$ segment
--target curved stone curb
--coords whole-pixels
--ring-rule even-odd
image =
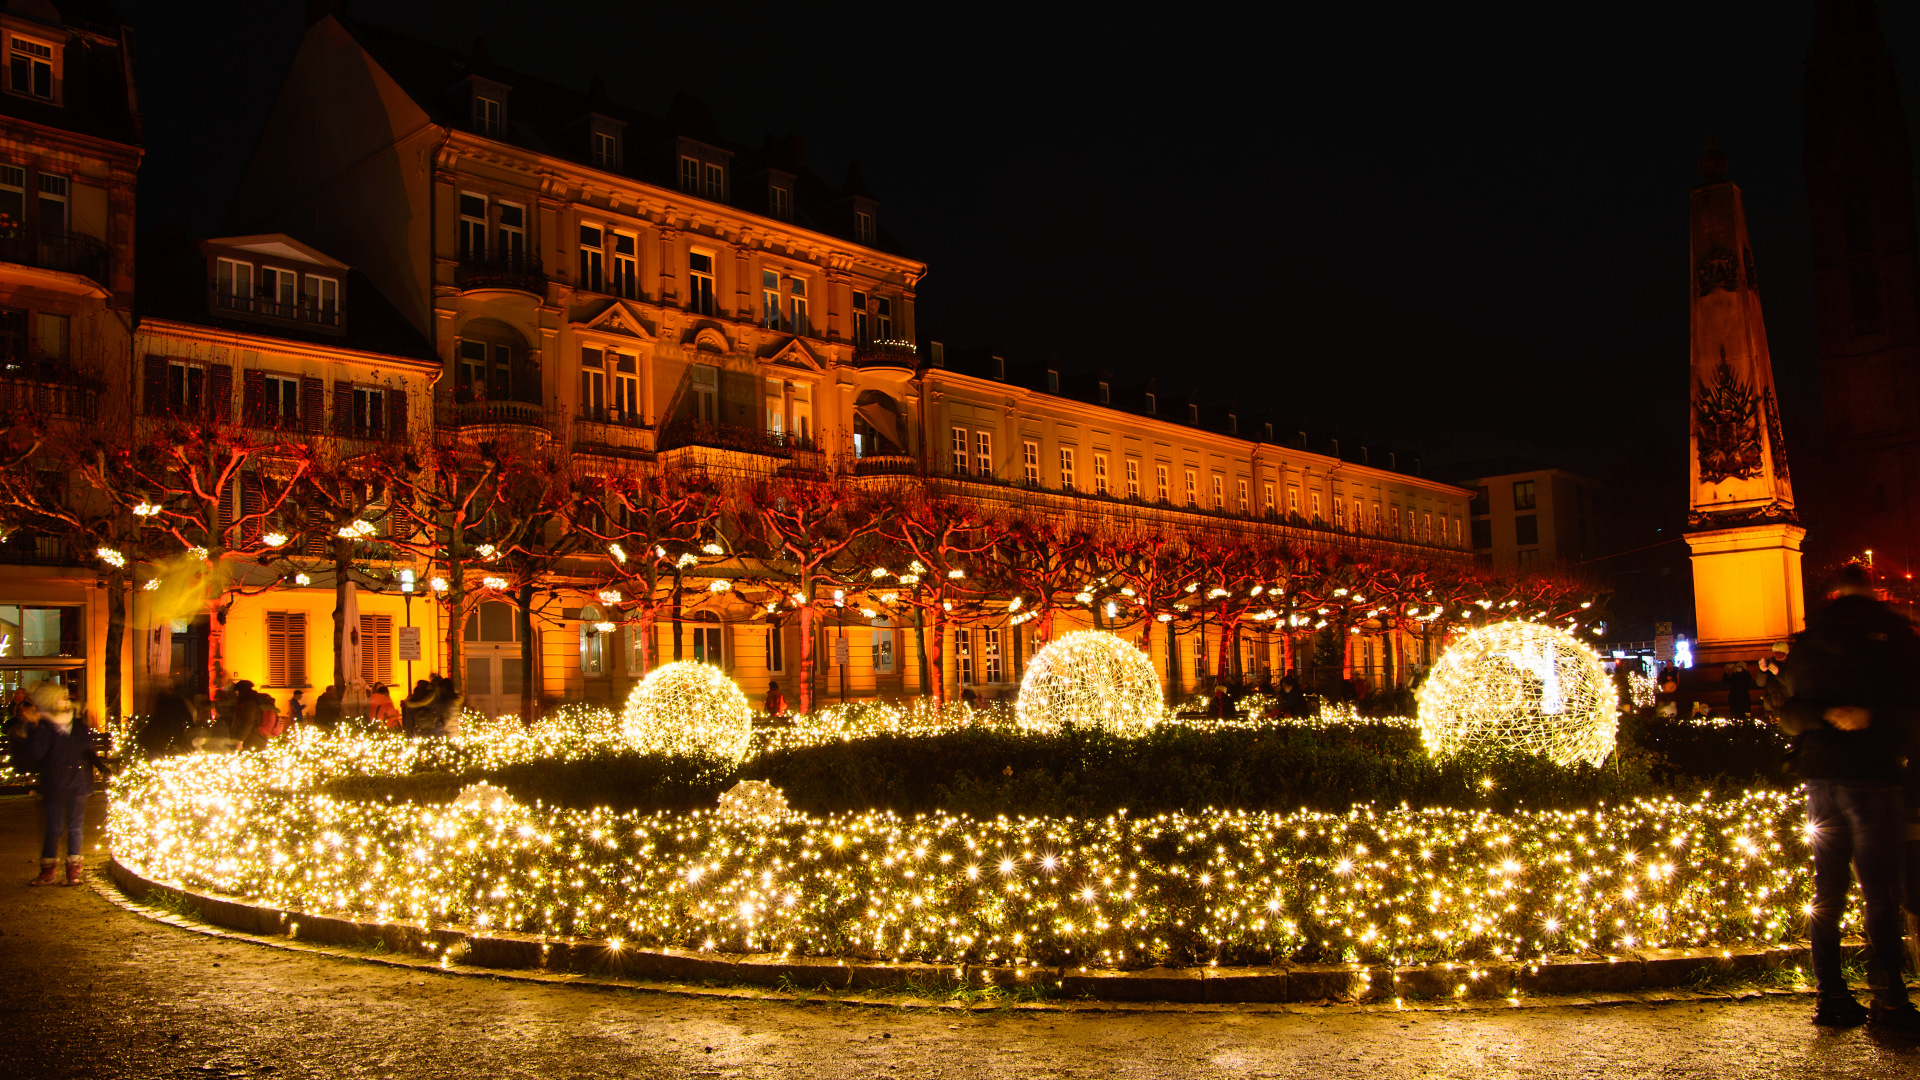
[[[798,996],[866,991],[939,994],[965,988],[1013,990],[1051,988],[1075,997],[1113,1003],[1387,1005],[1426,1001],[1489,1002],[1539,996],[1570,997],[1592,1002],[1727,997],[1723,994],[1646,994],[1722,978],[1810,966],[1807,948],[1647,950],[1604,958],[1567,957],[1520,965],[1447,963],[1405,967],[1378,965],[1279,965],[1264,967],[1157,968],[1137,971],[874,962],[701,952],[674,948],[615,947],[604,941],[497,934],[403,923],[376,923],[281,909],[149,881],[115,859],[105,869],[123,896],[134,902],[163,897],[194,909],[200,922],[267,941],[387,948],[388,956],[315,950],[350,958],[505,977],[692,993],[684,984],[706,982],[777,988],[783,994],[698,990],[734,997]]]

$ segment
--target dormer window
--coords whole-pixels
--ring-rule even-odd
[[[1274,438],[1274,429],[1272,423],[1267,423],[1263,425],[1263,439],[1268,442],[1272,442]]]
[[[254,268],[252,263],[220,257],[217,261],[216,286],[216,304],[221,308],[240,311],[251,311],[254,303],[253,276]]]
[[[716,201],[725,201],[727,193],[725,155],[718,151],[705,151],[697,144],[690,144],[683,140],[680,161],[680,187],[683,192]]]
[[[1189,423],[1197,425],[1200,421],[1198,404],[1189,403]]]
[[[997,381],[1004,381],[1006,377],[1005,368],[1005,359],[1000,356],[991,356],[991,377]]]
[[[1227,418],[1228,420],[1228,432],[1231,434],[1237,434],[1237,414],[1229,413]]]
[[[682,191],[692,194],[698,194],[700,189],[701,175],[701,162],[696,158],[684,155],[680,160],[680,186]]]
[[[617,169],[618,163],[618,138],[613,132],[595,130],[591,135],[591,161],[595,167],[610,171]]]
[[[263,267],[260,272],[260,298],[259,311],[265,315],[292,320],[298,314],[295,306],[298,289],[297,273],[281,268]]]
[[[1157,394],[1149,390],[1145,395],[1145,410],[1148,414],[1152,414],[1156,412],[1157,400]]]
[[[499,98],[476,93],[473,100],[473,128],[476,133],[497,138],[501,133],[503,108]]]
[[[1109,404],[1110,398],[1110,386],[1108,382],[1103,380],[1098,383],[1097,393],[1098,403],[1104,405]]]
[[[944,346],[942,342],[932,340],[929,344],[929,365],[939,369],[944,367]],[[1004,368],[1002,367],[1002,377],[1004,377]]]
[[[1046,373],[1047,391],[1053,393],[1058,393],[1060,388],[1059,373],[1057,369],[1048,369]]]
[[[304,310],[303,317],[309,321],[323,326],[336,327],[340,326],[340,282],[334,278],[308,274],[304,278]]]
[[[856,241],[864,243],[873,243],[876,237],[875,217],[872,213],[865,211],[856,211],[855,218]]]
[[[792,220],[792,190],[789,184],[776,180],[768,182],[769,215],[780,220]]]
[[[11,38],[9,89],[14,92],[51,102],[56,101],[58,81],[55,76],[55,51],[53,45],[23,37],[15,36]]]

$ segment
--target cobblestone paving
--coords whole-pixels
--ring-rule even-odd
[[[1694,1077],[1763,1078],[1920,1076],[1920,1045],[1854,1032],[1823,1034],[1808,1026],[1809,1001],[1787,997],[1648,1006],[1557,1007],[1393,1014],[1342,1007],[1216,1012],[977,1012],[728,1001],[519,983],[379,966],[207,937],[141,919],[87,889],[26,888],[37,858],[39,807],[22,798],[0,803],[0,1077],[196,1078],[631,1077],[837,1078],[848,1077],[1038,1078],[1323,1077]]]

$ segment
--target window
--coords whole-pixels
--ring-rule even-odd
[[[263,416],[260,421],[268,426],[296,431],[300,426],[301,396],[301,381],[297,378],[270,374],[264,377],[265,396]]]
[[[1476,488],[1470,504],[1470,512],[1475,515],[1484,515],[1490,513],[1490,499],[1489,488],[1485,486],[1480,486]]]
[[[810,336],[810,321],[808,315],[807,285],[805,279],[789,276],[788,281],[790,320],[789,332],[799,335]]]
[[[1237,479],[1238,508],[1241,513],[1246,513],[1249,508],[1249,484],[1245,478]]]
[[[1046,373],[1046,384],[1048,392],[1058,393],[1060,385],[1059,372],[1055,369],[1049,369]]]
[[[1230,412],[1227,417],[1228,423],[1228,432],[1231,434],[1237,434],[1237,414]]]
[[[1004,356],[991,356],[990,360],[991,378],[997,381],[1005,381],[1006,375]],[[940,348],[940,343],[933,343],[936,349]]]
[[[993,458],[991,433],[987,431],[975,431],[975,472],[982,477],[992,477],[995,472]]]
[[[1265,423],[1263,427],[1262,439],[1267,442],[1272,442],[1274,437],[1274,431],[1272,423]]]
[[[394,639],[393,616],[389,614],[364,614],[359,615],[360,649],[360,678],[368,684],[391,685],[393,680]]]
[[[602,614],[596,606],[589,604],[582,607],[579,614],[580,624],[580,666],[582,675],[593,676],[605,674],[605,640],[607,635],[598,628],[597,624],[604,621]]]
[[[167,393],[167,410],[170,415],[181,417],[197,417],[205,414],[207,399],[207,370],[204,365],[178,360],[169,361]]]
[[[1351,529],[1356,532],[1363,531],[1365,523],[1363,505],[1360,498],[1356,497],[1352,501],[1352,518],[1350,524]]]
[[[969,472],[970,446],[967,429],[955,427],[952,430],[952,468],[957,475],[965,475]]]
[[[629,299],[640,299],[637,268],[637,238],[632,234],[612,233],[612,264],[610,291],[617,296]]]
[[[1539,561],[1539,549],[1528,548],[1516,552],[1516,560],[1517,568],[1521,570],[1531,570],[1537,568]]]
[[[852,304],[854,339],[857,344],[866,344],[872,340],[871,335],[870,317],[867,309],[869,296],[863,291],[855,289],[852,293]]]
[[[1188,412],[1189,423],[1197,425],[1199,422],[1199,406],[1190,402]]]
[[[587,291],[604,292],[604,248],[605,240],[603,231],[595,226],[583,224],[579,227],[579,274],[576,287]]]
[[[1423,514],[1423,537],[1425,542],[1432,543],[1434,539],[1433,524],[1433,517],[1430,511]]]
[[[617,137],[609,132],[592,132],[591,147],[591,158],[594,166],[607,170],[615,170],[617,163]]]
[[[1109,493],[1108,455],[1096,452],[1093,456],[1094,489],[1097,494],[1104,495]]]
[[[704,194],[706,198],[717,201],[723,201],[726,197],[726,171],[723,165],[707,163],[703,165],[704,185]]]
[[[774,674],[785,673],[783,629],[777,625],[766,629],[765,640],[766,670]]]
[[[1370,533],[1377,535],[1381,533],[1381,504],[1377,501],[1373,503],[1370,521]]]
[[[778,378],[766,378],[764,388],[764,413],[765,429],[772,435],[778,436],[784,434],[786,429],[785,381]]]
[[[1473,546],[1477,551],[1492,548],[1491,523],[1490,519],[1481,518],[1473,520],[1472,527],[1472,538]]]
[[[1344,501],[1336,497],[1333,502],[1335,521],[1336,527],[1343,528],[1347,527],[1347,518]]]
[[[887,620],[877,619],[874,624],[871,634],[871,663],[874,671],[878,674],[892,674],[895,670],[895,634]]]
[[[25,170],[19,166],[0,165],[0,233],[10,237],[18,235],[17,229],[26,224]]]
[[[1516,511],[1534,509],[1536,505],[1535,481],[1518,481],[1513,484],[1513,492],[1514,498],[1513,507]]]
[[[251,263],[221,258],[216,262],[216,302],[219,307],[234,310],[251,311],[254,303],[253,274],[254,268]]]
[[[680,160],[680,185],[682,190],[688,193],[698,195],[700,190],[701,163],[697,158],[683,156]]]
[[[1198,489],[1197,484],[1197,475],[1194,470],[1188,469],[1184,473],[1186,502],[1190,506],[1197,506]]]
[[[473,124],[475,132],[489,136],[499,136],[501,127],[501,104],[499,100],[477,94],[474,98]]]
[[[1313,520],[1317,522],[1323,519],[1321,501],[1321,494],[1317,489],[1311,493],[1311,516]]]
[[[1034,440],[1023,440],[1023,464],[1024,478],[1029,485],[1037,486],[1041,483],[1040,468],[1040,456],[1039,443]]]
[[[1223,478],[1217,474],[1212,474],[1211,479],[1213,506],[1217,511],[1225,509],[1224,485]]]
[[[955,649],[958,660],[958,678],[960,683],[967,685],[975,683],[971,630],[957,628],[954,632],[955,640]]]
[[[874,216],[870,213],[863,211],[856,211],[855,217],[856,233],[856,240],[865,243],[874,242],[876,233]]]
[[[1126,475],[1126,494],[1129,499],[1137,500],[1140,496],[1140,472],[1138,459],[1127,458],[1125,463]]]
[[[1162,503],[1170,502],[1170,491],[1169,468],[1165,463],[1156,463],[1157,500]]]
[[[326,326],[338,326],[340,322],[340,310],[339,283],[337,279],[309,274],[304,276],[304,317],[309,321]]]
[[[1460,545],[1462,540],[1462,519],[1456,515],[1453,519],[1452,537],[1453,541],[1456,546]]]
[[[43,243],[52,234],[64,233],[68,227],[68,181],[65,177],[43,173],[38,176],[38,226],[42,234]]]
[[[266,614],[268,655],[268,669],[267,684],[276,687],[302,687],[307,685],[307,612],[275,612],[271,611]]]
[[[260,313],[290,320],[297,317],[296,297],[298,290],[297,275],[292,271],[264,266],[260,271]]]
[[[771,216],[781,220],[790,220],[792,215],[792,203],[791,188],[778,183],[769,185],[769,208]]]
[[[790,431],[801,440],[809,440],[811,436],[810,384],[804,382],[788,383],[792,398]],[[638,384],[636,379],[635,383],[636,389]]]
[[[1264,490],[1264,510],[1267,516],[1271,517],[1276,513],[1276,507],[1275,488],[1273,483],[1267,482],[1263,484]]]
[[[1075,486],[1075,449],[1062,447],[1060,451],[1060,486],[1066,490],[1073,490]]]
[[[1515,522],[1515,542],[1519,545],[1526,545],[1537,544],[1539,540],[1538,517],[1534,514],[1516,515]]]
[[[463,192],[459,198],[459,257],[463,261],[484,259],[487,251],[487,201],[484,196]]]
[[[10,57],[10,90],[52,102],[55,98],[55,84],[53,62],[54,51],[51,45],[16,36],[12,38]]]
[[[892,301],[890,297],[874,297],[876,307],[874,328],[877,340],[890,341],[894,340]]]
[[[983,651],[984,681],[992,685],[1004,682],[1004,673],[1001,648],[1002,630],[998,628],[988,628],[981,631]]]
[[[697,662],[705,663],[724,668],[723,629],[718,623],[718,617],[710,612],[695,613],[692,629],[693,647],[693,659]]]
[[[520,205],[502,202],[498,206],[497,253],[500,260],[510,268],[520,269],[526,262],[525,208]]]
[[[694,420],[705,423],[715,423],[718,419],[717,409],[718,389],[718,369],[715,365],[697,364],[692,366],[690,371],[695,407]]]
[[[386,410],[385,391],[377,389],[354,388],[351,421],[353,435],[360,437],[377,438],[386,431]]]
[[[689,253],[689,291],[686,310],[709,316],[716,314],[714,260],[712,254],[696,250]]]
[[[1288,500],[1288,504],[1287,509],[1290,514],[1298,514],[1300,511],[1300,493],[1299,488],[1290,485],[1287,492]]]
[[[773,270],[762,270],[763,286],[763,326],[772,329],[780,329],[782,307],[780,288],[780,274]]]
[[[1150,391],[1145,393],[1145,411],[1149,414],[1156,413],[1157,394]]]
[[[1400,507],[1396,503],[1390,507],[1389,520],[1390,533],[1396,538],[1401,538],[1401,524]]]
[[[612,394],[610,404],[610,415],[614,420],[629,423],[642,423],[639,366],[638,355],[624,353],[611,353],[608,358],[612,369]]]
[[[590,419],[600,419],[606,416],[606,378],[604,354],[599,348],[583,347],[581,353],[582,383],[581,406],[583,416]]]
[[[1097,399],[1099,404],[1106,405],[1110,403],[1110,385],[1107,381],[1101,380],[1097,386]]]
[[[36,314],[34,320],[35,337],[34,348],[39,357],[46,360],[63,361],[69,359],[69,318],[65,315],[42,312]]]

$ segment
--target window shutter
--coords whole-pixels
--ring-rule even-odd
[[[350,437],[353,433],[353,388],[350,383],[335,382],[333,387],[334,393],[334,431],[337,437]]]
[[[307,613],[288,613],[287,653],[287,682],[282,685],[295,686],[307,686],[306,660],[307,656]]]
[[[241,503],[241,514],[248,518],[243,528],[243,542],[249,545],[257,543],[264,532],[263,522],[258,518],[251,516],[261,513],[264,505],[264,481],[258,474],[246,473],[240,477]]]
[[[324,432],[324,385],[321,379],[305,376],[302,381],[302,415],[303,429],[306,434],[317,435]]]
[[[268,685],[287,686],[288,637],[287,632],[288,612],[267,612],[268,658],[269,666]]]
[[[233,379],[231,365],[214,364],[208,366],[208,420],[217,423],[229,422],[231,418]]]
[[[387,391],[389,414],[387,437],[391,442],[407,442],[407,415],[408,411],[407,394],[403,389],[393,388]]]
[[[144,396],[146,415],[153,416],[164,416],[169,412],[167,392],[168,360],[162,356],[149,355],[145,359],[144,386]]]
[[[228,531],[235,519],[234,506],[234,492],[232,484],[228,484],[219,490],[216,517],[216,527],[217,539],[225,546]]]
[[[248,426],[261,426],[264,420],[266,391],[264,371],[255,369],[243,371],[243,391],[242,422]]]
[[[360,677],[369,684],[391,685],[393,656],[393,620],[391,615],[377,614],[361,614],[360,619],[360,632],[361,654]]]

